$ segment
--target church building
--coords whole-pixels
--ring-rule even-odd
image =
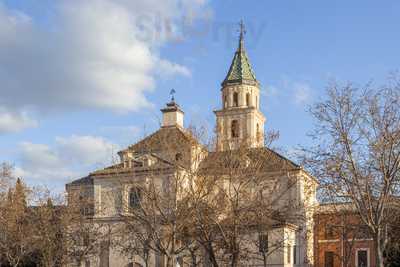
[[[261,159],[260,154],[265,156],[257,167],[257,171],[262,174],[262,180],[258,180],[251,189],[256,189],[261,185],[273,184],[273,189],[264,187],[266,199],[279,194],[279,201],[274,202],[276,214],[285,209],[283,219],[275,222],[266,231],[257,232],[251,226],[253,218],[248,216],[249,226],[239,231],[255,241],[253,245],[249,240],[246,248],[248,255],[256,255],[240,262],[239,266],[266,266],[283,267],[296,266],[300,267],[313,265],[314,256],[313,221],[313,207],[317,205],[316,196],[317,181],[300,166],[276,152],[266,147],[264,132],[266,119],[260,108],[260,84],[255,75],[245,48],[244,38],[245,32],[242,24],[237,48],[227,74],[221,84],[220,93],[221,104],[220,109],[214,111],[216,118],[216,128],[215,145],[211,149],[198,142],[191,131],[185,128],[184,119],[184,112],[174,98],[162,108],[162,124],[158,130],[136,143],[131,145],[119,152],[120,162],[104,169],[94,171],[87,176],[67,184],[66,187],[69,197],[77,193],[93,200],[88,216],[93,223],[105,223],[111,226],[119,226],[124,225],[125,207],[134,208],[139,205],[143,194],[138,189],[150,179],[166,192],[172,192],[168,188],[181,172],[187,177],[192,173],[201,173],[207,176],[226,175],[231,172],[231,165],[222,162],[227,156],[244,149],[246,153],[246,159],[237,164],[247,166],[255,159]],[[166,259],[163,255],[150,251],[148,265],[144,262],[142,257],[128,256],[112,245],[114,243],[111,236],[111,241],[99,249],[98,255],[92,255],[80,266],[126,266],[149,266],[162,267],[166,266]],[[193,266],[189,256],[182,254],[174,260],[173,266]],[[197,257],[201,259],[198,266],[212,266],[206,250],[200,248]],[[219,250],[216,257],[224,258],[224,250]],[[261,256],[267,254],[269,258],[264,261]],[[279,241],[280,246],[276,248],[272,246]],[[219,266],[229,266],[222,262]],[[225,217],[220,215],[221,221]]]

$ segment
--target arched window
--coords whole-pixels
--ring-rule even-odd
[[[132,208],[138,208],[140,205],[142,197],[142,193],[140,188],[134,187],[130,189],[129,198],[129,206]]]
[[[224,108],[227,108],[228,104],[227,100],[227,96],[224,96]]]
[[[260,129],[260,127],[258,123],[257,122],[256,129],[256,135],[257,141],[259,141],[261,136]]]
[[[238,94],[239,93],[235,92],[233,94],[233,105],[234,107],[238,107],[239,103],[238,102]]]
[[[248,106],[249,108],[250,104],[250,95],[248,92],[246,95],[246,106]]]
[[[234,139],[235,138],[239,137],[239,124],[237,120],[233,120],[231,123],[231,135]]]

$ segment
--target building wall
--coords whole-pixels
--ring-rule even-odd
[[[222,90],[222,110],[216,111],[217,119],[217,150],[221,151],[238,148],[241,145],[245,144],[251,147],[261,147],[264,143],[264,125],[265,119],[263,115],[259,110],[259,88],[256,86],[239,84],[225,86]],[[236,120],[239,124],[239,137],[232,137],[231,132],[231,125],[233,120]],[[236,92],[238,95],[238,102],[236,106],[234,103],[233,96]],[[247,94],[249,94],[249,103],[247,103]]]
[[[315,204],[315,182],[301,171],[297,171],[290,174],[282,175],[282,173],[273,174],[265,181],[272,181],[272,183],[278,185],[270,192],[266,192],[272,197],[275,195],[284,195],[276,204],[275,209],[285,209],[285,207],[294,205],[293,209],[288,211],[288,217],[293,216],[293,225],[296,225],[296,230],[292,227],[279,227],[271,231],[269,235],[271,245],[277,240],[283,240],[282,247],[271,254],[268,260],[269,266],[294,266],[293,250],[296,245],[296,266],[308,266],[312,265],[313,239],[313,232],[309,233],[312,226],[312,209],[308,209]],[[135,184],[140,184],[144,182],[146,178],[146,174],[142,173],[140,177],[131,173],[128,175],[95,177],[92,188],[96,206],[96,211],[95,218],[101,220],[105,219],[118,221],[118,215],[128,200],[127,195],[128,187]],[[120,254],[116,248],[110,248],[108,255],[109,262],[109,266],[125,266],[132,262],[127,256]],[[163,186],[163,182],[168,176],[174,174],[167,172],[160,172],[155,176],[151,176],[158,181],[160,187]],[[100,262],[100,254],[99,257],[91,261],[91,266],[107,266]],[[254,234],[252,251],[257,255],[257,248],[253,246],[257,240],[258,236]],[[253,266],[262,266],[262,261],[251,259]],[[154,254],[151,261],[155,262]],[[197,163],[192,165],[195,169]],[[199,147],[197,152],[201,152]],[[291,257],[290,261],[286,260]],[[136,261],[140,263],[138,258]]]
[[[351,211],[336,210],[329,212],[315,215],[315,223],[314,232],[316,237],[314,246],[315,254],[315,267],[325,267],[327,263],[326,256],[326,252],[332,252],[334,255],[334,267],[341,267],[343,266],[356,267],[356,256],[358,250],[366,250],[368,257],[368,267],[375,267],[375,253],[373,241],[367,229],[355,212]]]
[[[308,225],[303,221],[302,230],[295,229],[292,227],[278,227],[272,230],[268,231],[269,244],[274,252],[268,256],[268,266],[294,266],[293,251],[295,245],[296,247],[296,266],[308,266],[309,261],[305,260],[310,256],[307,253],[308,244],[306,238],[306,234]],[[124,178],[109,177],[105,178],[94,179],[94,197],[96,200],[96,211],[95,218],[103,220],[105,219],[110,220],[110,224],[118,225],[118,214],[124,205],[121,201],[127,201],[126,197],[127,187],[135,181],[139,183],[144,181],[141,177],[135,178],[134,177]],[[292,177],[296,181],[293,187],[288,187],[289,176],[276,176],[279,185],[272,194],[281,194],[286,191],[281,200],[277,205],[282,208],[292,201],[303,203],[301,207],[308,206],[304,204],[306,194],[298,191],[305,189],[300,186],[305,181],[301,175]],[[132,260],[125,255],[121,255],[116,248],[110,247],[108,253],[100,253],[99,257],[92,259],[89,266],[127,266]],[[247,244],[250,250],[254,252],[248,263],[254,266],[262,266],[261,254],[257,254],[257,249],[256,245],[258,238],[258,234],[253,234],[251,243]],[[159,179],[161,186],[161,181],[166,178],[166,173],[161,173]],[[153,255],[151,259],[155,267],[155,256]],[[107,264],[104,260],[105,256],[109,259]],[[140,263],[140,258],[136,258],[134,261]]]

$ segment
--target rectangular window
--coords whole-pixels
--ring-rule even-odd
[[[325,254],[325,267],[333,267],[334,265],[334,253],[330,251],[326,251]]]
[[[297,264],[297,247],[295,244],[293,247],[293,263],[296,264]]]
[[[142,196],[142,192],[140,188],[131,188],[129,195],[129,206],[132,208],[136,208],[140,207],[140,204]]]
[[[259,252],[264,253],[268,252],[268,234],[260,234],[259,237]]]
[[[358,250],[357,253],[356,263],[356,267],[368,267],[368,251],[366,250]]]

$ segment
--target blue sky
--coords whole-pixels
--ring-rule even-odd
[[[170,88],[177,90],[176,99],[184,110],[186,124],[206,125],[211,129],[214,125],[214,115],[212,111],[220,106],[220,84],[226,73],[237,45],[238,20],[243,19],[247,27],[246,48],[255,72],[262,86],[261,108],[267,118],[266,130],[278,130],[281,136],[276,145],[289,152],[298,146],[311,143],[305,134],[312,129],[312,121],[306,111],[307,106],[323,97],[325,89],[332,80],[351,81],[361,85],[373,80],[378,85],[382,84],[391,72],[399,69],[400,25],[400,2],[396,1],[241,1],[171,0],[160,2],[156,0],[103,0],[71,1],[0,0],[0,152],[0,160],[14,163],[18,173],[30,184],[43,184],[55,190],[62,191],[64,183],[89,171],[109,164],[117,150],[156,130],[159,126],[160,110],[169,99]]]

